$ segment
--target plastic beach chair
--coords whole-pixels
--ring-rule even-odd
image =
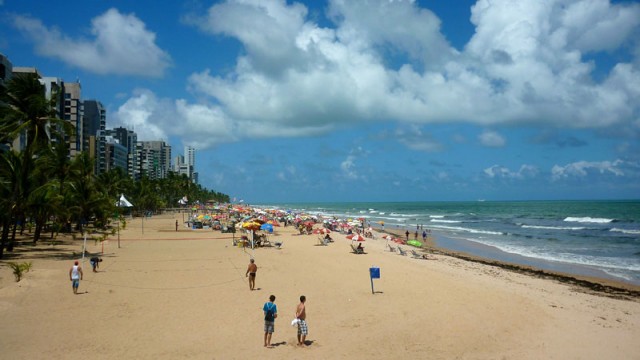
[[[352,244],[350,244],[350,245],[352,249],[355,254],[364,254],[364,249],[361,249],[356,246]]]
[[[406,256],[407,254],[405,250],[403,250],[399,245],[398,247],[398,253],[403,256]]]
[[[427,259],[426,255],[422,255],[416,252],[416,251],[412,249],[411,252],[411,253],[414,258],[423,259]]]
[[[390,252],[396,252],[396,248],[391,246],[392,245],[387,244]]]

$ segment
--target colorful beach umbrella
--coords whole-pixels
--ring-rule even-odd
[[[273,233],[273,225],[269,224],[270,223],[265,223],[260,226],[260,230],[264,230],[270,232],[268,233]]]
[[[353,241],[365,241],[365,239],[362,235],[358,234],[356,234],[350,239]]]

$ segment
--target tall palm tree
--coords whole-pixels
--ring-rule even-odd
[[[94,173],[93,174],[94,165],[94,161],[89,157],[88,153],[82,152],[72,161],[72,170],[74,174],[72,182],[73,193],[72,194],[72,200],[74,204],[71,208],[76,216],[77,226],[83,232],[83,227],[89,220],[93,212],[92,207],[99,204],[103,195],[97,191]]]
[[[25,170],[23,166],[23,159],[18,152],[9,151],[4,153],[0,154],[0,217],[2,224],[2,232],[0,240],[0,258],[2,257],[5,247],[12,249],[12,244],[15,239],[15,228],[18,217],[23,212],[23,208],[25,201],[20,198],[25,192],[22,188],[23,184],[22,180]],[[12,226],[14,230],[11,241],[9,238],[9,232]]]
[[[24,73],[15,76],[6,83],[6,88],[0,91],[0,103],[2,107],[0,121],[0,140],[6,142],[18,138],[23,132],[26,136],[25,152],[31,156],[40,148],[50,142],[50,134],[57,131],[71,132],[73,127],[67,122],[57,118],[55,110],[56,94],[52,94],[51,101],[45,98],[45,88],[36,74]]]

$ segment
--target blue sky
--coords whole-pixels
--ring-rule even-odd
[[[83,99],[99,99],[107,108],[107,127],[133,128],[142,140],[163,139],[173,146],[173,154],[181,154],[185,144],[197,147],[196,166],[203,186],[252,203],[327,201],[531,200],[542,199],[640,199],[640,3],[636,1],[580,0],[404,1],[400,0],[303,2],[255,0],[203,1],[58,1],[0,0],[0,50],[17,66],[35,66],[44,74],[82,83]]]

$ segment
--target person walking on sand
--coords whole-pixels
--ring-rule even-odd
[[[306,346],[305,340],[308,333],[308,329],[306,321],[306,305],[305,307],[306,298],[303,294],[300,298],[300,302],[296,309],[296,317],[297,321],[298,329],[297,337],[299,346]]]
[[[264,347],[271,348],[271,338],[273,333],[275,329],[275,320],[277,317],[277,307],[274,302],[276,298],[274,295],[270,295],[269,302],[266,302],[263,307],[264,317],[265,322],[264,327]]]
[[[176,220],[175,225],[175,231],[177,232],[178,231],[178,227],[179,225],[178,220]]]
[[[257,267],[253,258],[251,258],[246,273],[246,278],[248,275],[249,279],[249,284],[250,290],[254,290],[255,288],[255,281],[256,277]]]
[[[79,261],[75,261],[73,266],[70,268],[69,273],[70,279],[72,282],[73,293],[77,295],[80,280],[84,279],[83,278],[83,273],[82,269],[79,265]]]

